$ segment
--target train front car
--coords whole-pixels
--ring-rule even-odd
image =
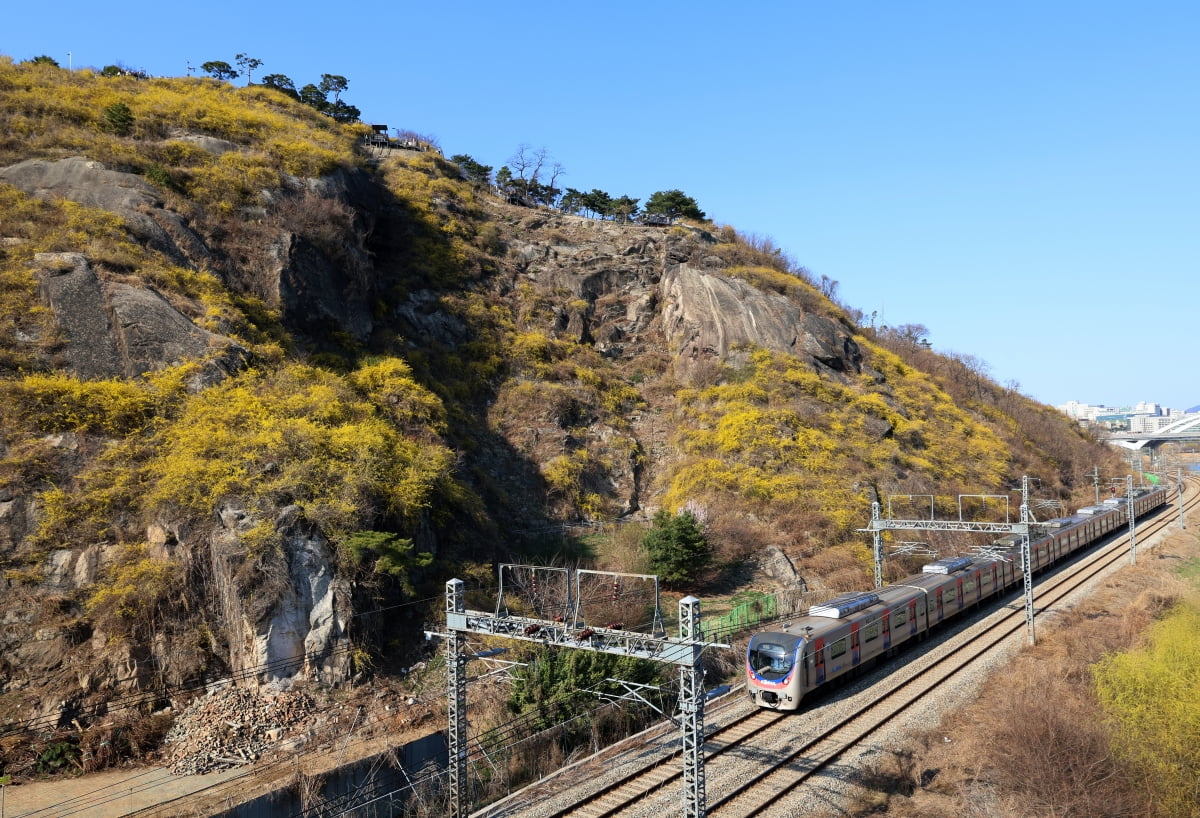
[[[784,710],[797,710],[804,692],[801,686],[805,641],[804,637],[784,632],[764,632],[753,635],[749,643],[746,663],[747,689],[753,701],[763,707]]]

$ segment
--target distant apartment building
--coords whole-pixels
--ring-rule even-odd
[[[1129,430],[1135,432],[1152,432],[1164,427],[1183,416],[1183,411],[1164,407],[1155,402],[1141,402],[1133,406],[1119,407],[1086,404],[1078,401],[1071,401],[1055,408],[1085,426],[1096,425],[1112,430]]]
[[[1163,415],[1132,415],[1127,418],[1129,431],[1135,433],[1152,433],[1172,424],[1178,417]]]

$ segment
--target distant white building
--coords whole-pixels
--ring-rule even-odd
[[[1076,420],[1082,425],[1094,423],[1101,417],[1107,425],[1111,426],[1119,420],[1128,419],[1130,431],[1156,431],[1172,421],[1182,418],[1185,413],[1181,410],[1166,408],[1156,402],[1141,402],[1133,406],[1117,407],[1085,404],[1078,401],[1071,401],[1057,407],[1059,411]]]
[[[1178,418],[1173,416],[1152,415],[1144,414],[1138,414],[1129,416],[1129,431],[1133,433],[1153,433],[1172,424]]]
[[[1056,408],[1068,416],[1080,421],[1093,421],[1098,416],[1104,414],[1112,414],[1113,410],[1104,406],[1097,406],[1086,404],[1073,400]]]

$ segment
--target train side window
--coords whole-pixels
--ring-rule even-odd
[[[894,628],[905,624],[907,621],[907,610],[899,610],[894,614],[892,622]]]
[[[863,637],[863,642],[869,642],[879,637],[880,633],[880,624],[878,620],[870,625],[862,629]]]
[[[956,599],[956,588],[952,587],[947,587],[944,591],[943,597],[944,603],[950,603]]]
[[[830,645],[830,658],[835,659],[845,654],[847,650],[847,640],[844,638]]]

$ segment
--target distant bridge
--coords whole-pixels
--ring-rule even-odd
[[[1152,433],[1142,432],[1112,432],[1104,438],[1114,445],[1133,450],[1139,450],[1147,447],[1154,448],[1168,442],[1200,442],[1200,413],[1187,414],[1182,418]]]

